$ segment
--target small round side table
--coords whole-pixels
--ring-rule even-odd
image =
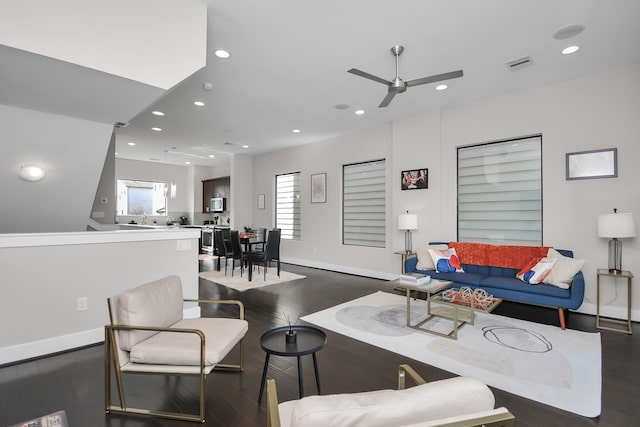
[[[270,356],[274,355],[288,357],[297,357],[298,373],[299,396],[301,399],[304,395],[301,356],[312,354],[318,395],[320,392],[320,386],[319,375],[316,352],[323,348],[327,341],[326,333],[316,327],[298,325],[290,327],[296,334],[296,342],[290,344],[286,342],[285,333],[290,329],[289,325],[272,329],[264,333],[260,339],[260,346],[266,353],[259,395],[258,403],[260,404],[264,391]]]

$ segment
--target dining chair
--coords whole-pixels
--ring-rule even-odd
[[[227,249],[227,244],[226,246],[224,236],[222,230],[214,230],[214,242],[218,258],[217,263],[217,270],[220,271],[220,262],[221,258],[225,258],[225,277],[227,273],[228,258],[232,258],[232,252]]]
[[[269,230],[265,247],[263,252],[252,252],[248,255],[251,259],[252,263],[262,263],[264,267],[264,279],[266,282],[266,277],[267,269],[273,259],[277,262],[277,274],[280,278],[280,250],[281,230],[277,228]]]
[[[238,230],[230,230],[230,238],[232,253],[231,255],[233,260],[232,263],[232,277],[235,269],[235,261],[238,260],[240,261],[241,278],[243,273],[245,261],[247,260],[247,253],[242,251],[242,247],[240,239]]]

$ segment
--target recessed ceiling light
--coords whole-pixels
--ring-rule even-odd
[[[185,164],[189,165],[192,163],[189,161],[185,161]]]
[[[137,144],[134,142],[128,142],[128,145],[130,146],[134,146]]]
[[[444,84],[441,84],[437,86],[436,85],[435,90],[441,91],[444,90],[448,88],[448,85]]]
[[[164,116],[165,114],[164,112],[158,111],[152,111],[152,114],[158,116]]]
[[[215,155],[211,154],[207,157],[211,158],[215,158]]]
[[[217,50],[213,53],[219,58],[226,59],[230,57],[230,53],[229,52],[225,50],[220,49],[218,50]]]
[[[164,129],[157,127],[152,127],[151,130],[158,132],[162,131]]]
[[[570,46],[562,50],[562,54],[565,55],[576,53],[580,48],[581,47],[573,45],[575,46]]]
[[[243,146],[241,147],[246,149],[250,147],[247,145],[241,145]]]
[[[365,113],[365,111],[360,109],[361,110],[356,110],[355,113],[357,115],[364,115]]]
[[[194,105],[201,107],[201,106],[205,106],[205,103],[201,101],[196,101],[195,100]]]
[[[299,133],[302,131],[298,129],[293,129],[292,132],[295,133]]]

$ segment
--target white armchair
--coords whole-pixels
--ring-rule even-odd
[[[384,390],[368,392],[305,397],[299,400],[278,403],[275,380],[268,380],[267,387],[268,398],[267,415],[269,427],[324,427],[328,426],[343,427],[356,426],[379,427],[436,427],[470,427],[475,426],[498,427],[511,427],[515,425],[514,416],[505,408],[494,409],[495,402],[493,394],[487,386],[476,379],[468,377],[458,377],[427,383],[408,365],[400,365],[398,375],[398,390]],[[405,379],[407,373],[417,386],[405,389]]]
[[[176,276],[169,276],[137,287],[107,300],[111,325],[105,326],[105,402],[106,412],[142,414],[182,420],[205,422],[204,380],[213,369],[221,369],[243,371],[243,355],[242,340],[248,329],[248,325],[244,318],[244,307],[242,302],[233,300],[183,300],[181,280]],[[188,414],[130,407],[126,405],[122,374],[186,375],[199,377],[199,414]],[[227,317],[183,319],[183,301],[196,301],[200,303],[231,304],[238,307],[238,318]],[[239,362],[235,364],[221,364],[222,360],[234,349],[239,344]],[[111,387],[112,379],[111,369],[113,364],[120,405],[112,404]]]

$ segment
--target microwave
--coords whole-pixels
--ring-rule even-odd
[[[212,198],[211,201],[210,211],[213,212],[222,212],[226,210],[226,198],[221,198],[217,197],[219,198]]]

